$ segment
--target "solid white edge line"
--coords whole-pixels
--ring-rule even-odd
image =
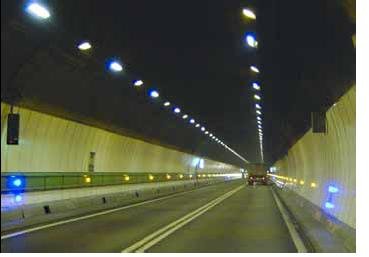
[[[25,234],[44,229],[56,226],[74,222],[99,216],[115,212],[122,210],[131,208],[146,204],[171,198],[194,191],[195,190],[188,190],[190,191],[181,192],[159,198],[154,199],[141,202],[125,206],[112,209],[95,213],[75,218],[60,221],[40,226],[27,229],[7,234],[1,236],[1,240],[2,240],[14,237]]]
[[[281,202],[276,194],[273,189],[271,189],[272,193],[273,196],[278,208],[287,227],[293,242],[294,243],[296,248],[299,253],[306,253],[308,252],[306,247],[296,229],[291,219],[288,214],[286,209]]]
[[[208,203],[189,213],[160,229],[150,234],[139,241],[121,251],[122,253],[137,252],[143,252],[147,249],[151,247],[166,237],[197,217],[204,213],[213,207],[226,199],[244,187],[244,185],[243,185],[231,190],[220,196]]]

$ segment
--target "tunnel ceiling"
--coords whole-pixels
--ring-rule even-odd
[[[32,19],[24,13],[25,1],[1,1],[1,85],[2,101],[13,102],[33,109],[71,119],[153,142],[242,166],[242,161],[219,145],[212,142],[197,129],[193,128],[164,108],[160,102],[167,99],[189,114],[250,162],[259,162],[260,158],[252,94],[250,83],[256,79],[261,83],[264,109],[264,154],[266,163],[271,163],[286,153],[287,149],[309,128],[310,112],[331,106],[355,81],[355,51],[351,40],[356,28],[338,1],[318,0],[308,1],[278,0],[246,1],[42,1],[51,9],[52,19],[44,23]],[[124,66],[124,72],[119,75],[110,74],[105,68],[105,63],[109,57],[119,57]],[[251,51],[243,44],[242,40],[246,31],[255,31],[260,43],[257,51]],[[256,23],[251,24],[242,19],[240,12],[244,6],[254,7],[258,16]],[[91,40],[93,47],[89,53],[80,53],[75,46],[83,39]],[[147,94],[149,88],[156,88],[164,98],[152,101]],[[257,79],[248,71],[251,64],[257,64],[262,71]],[[144,79],[145,86],[137,90],[131,84],[134,79]]]

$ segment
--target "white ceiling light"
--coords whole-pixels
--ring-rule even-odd
[[[91,49],[92,46],[91,45],[88,41],[85,41],[83,42],[78,45],[78,49],[82,51],[85,51]]]
[[[26,11],[33,16],[38,18],[45,19],[49,18],[50,16],[50,12],[43,6],[35,2],[30,4],[26,7]]]
[[[260,72],[258,68],[254,66],[250,66],[250,70],[256,73],[259,73]]]
[[[155,98],[159,97],[159,95],[158,91],[154,90],[153,90],[151,91],[150,91],[149,95],[151,96],[149,97]]]
[[[142,80],[137,80],[134,82],[134,86],[138,87],[143,85],[144,84]]]
[[[259,100],[261,100],[261,97],[259,95],[255,94],[254,97],[254,99]]]
[[[251,19],[255,20],[256,18],[256,16],[254,12],[247,8],[243,8],[242,12],[244,16],[250,19]]]
[[[257,41],[253,35],[250,34],[246,36],[246,41],[249,46],[255,48],[258,46],[258,42]]]
[[[252,85],[255,90],[260,90],[261,88],[259,84],[255,82],[253,82]]]
[[[118,62],[116,61],[112,61],[111,63],[110,61],[109,68],[110,70],[115,72],[119,72],[123,70],[123,69],[122,65]]]

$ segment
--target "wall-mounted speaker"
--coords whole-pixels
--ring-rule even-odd
[[[15,114],[11,113],[9,115],[8,113],[7,126],[7,144],[10,145],[18,145],[19,141],[19,124],[20,118],[19,114]]]
[[[315,133],[326,133],[327,129],[326,122],[326,112],[312,112],[311,115],[311,120],[312,132]]]

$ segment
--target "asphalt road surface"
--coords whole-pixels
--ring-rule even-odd
[[[94,217],[23,234],[1,240],[1,252],[8,252],[144,252],[286,252],[293,252],[297,251],[271,193],[271,189],[267,186],[259,186],[255,187],[247,186],[243,180],[215,185],[176,195],[172,197]]]

